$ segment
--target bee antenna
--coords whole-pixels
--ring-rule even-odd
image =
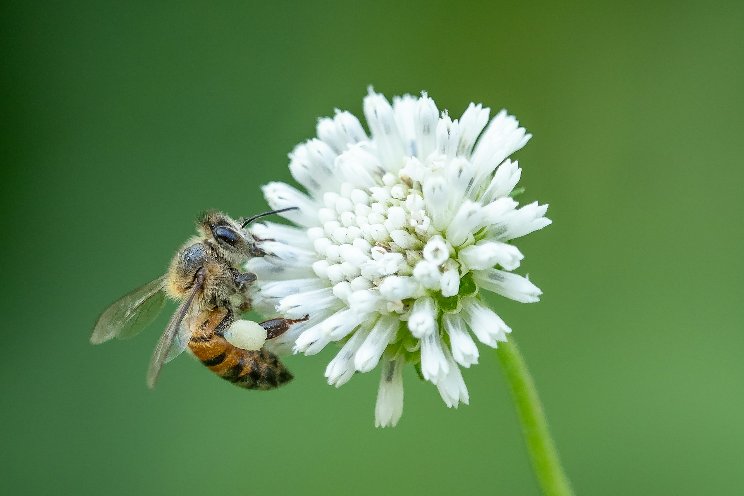
[[[292,210],[298,210],[298,207],[289,207],[281,209],[273,210],[257,214],[247,219],[242,223],[241,228],[245,228],[249,224],[258,219],[265,216],[276,214]]]

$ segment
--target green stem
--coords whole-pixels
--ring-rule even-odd
[[[509,336],[509,342],[498,344],[497,353],[510,386],[535,474],[544,494],[548,496],[572,496],[573,492],[569,481],[562,468],[556,448],[550,434],[546,418],[532,378],[528,370],[525,362],[512,336]]]

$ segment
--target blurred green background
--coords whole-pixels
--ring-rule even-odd
[[[313,136],[316,118],[343,107],[359,115],[368,84],[388,95],[428,90],[440,107],[458,116],[471,100],[513,112],[536,137],[516,156],[524,168],[525,199],[549,202],[553,226],[521,241],[526,271],[545,292],[540,305],[523,305],[494,299],[498,311],[514,329],[541,392],[563,460],[578,495],[741,494],[744,483],[743,250],[744,2],[433,2],[303,3],[265,2],[3,2],[1,59],[2,321],[0,480],[5,494],[449,494],[538,495],[512,404],[495,355],[483,349],[480,365],[464,372],[472,403],[457,410],[445,409],[434,388],[406,372],[406,411],[397,429],[379,430],[372,426],[378,373],[359,376],[339,390],[326,385],[322,375],[331,350],[316,358],[288,357],[297,379],[288,387],[271,393],[243,392],[218,379],[188,357],[168,365],[156,392],[147,391],[143,380],[151,350],[168,316],[137,339],[93,348],[87,340],[97,314],[120,295],[163,272],[174,250],[193,232],[193,219],[203,208],[220,208],[238,217],[264,209],[259,184],[289,177],[286,155],[296,143]]]

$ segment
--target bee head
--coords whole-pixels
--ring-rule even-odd
[[[197,229],[202,237],[207,240],[212,241],[212,245],[222,252],[225,257],[229,259],[237,262],[247,257],[249,253],[249,248],[251,244],[240,224],[229,216],[221,212],[213,211],[207,211],[200,216],[197,223]]]
[[[256,242],[245,228],[252,222],[262,217],[296,209],[298,207],[290,207],[261,213],[248,218],[241,218],[238,222],[222,212],[214,211],[207,211],[200,216],[197,224],[197,228],[200,234],[204,239],[211,240],[213,245],[217,247],[227,259],[231,260],[235,264],[240,263],[250,256],[258,256],[263,254],[261,249],[256,246]]]

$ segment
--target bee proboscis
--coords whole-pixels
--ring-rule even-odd
[[[162,366],[177,356],[187,347],[207,367],[221,377],[242,388],[263,390],[275,388],[291,381],[292,375],[273,353],[263,349],[251,350],[239,348],[225,338],[225,333],[236,321],[237,314],[250,310],[251,302],[247,290],[256,277],[253,273],[241,271],[241,267],[251,257],[265,255],[256,241],[244,228],[257,218],[294,209],[294,207],[259,214],[250,218],[237,221],[220,212],[212,211],[203,214],[197,221],[198,236],[191,237],[173,257],[166,274],[132,291],[109,306],[101,315],[95,325],[90,339],[93,344],[99,344],[115,338],[129,338],[139,333],[151,323],[163,308],[167,297],[180,301],[180,305],[172,316],[153,353],[147,375],[148,387],[154,387]],[[291,325],[305,319],[295,320],[277,318],[258,323],[266,331],[266,339],[272,339],[284,333]]]

